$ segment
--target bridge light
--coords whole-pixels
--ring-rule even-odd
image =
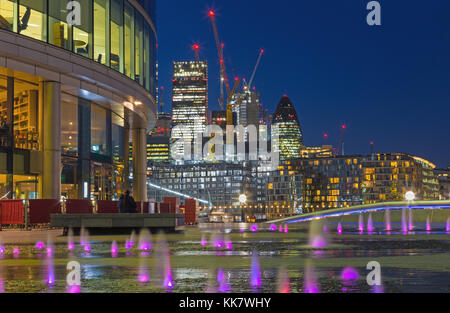
[[[416,197],[414,192],[410,191],[408,191],[405,195],[405,199],[408,201],[414,201]]]

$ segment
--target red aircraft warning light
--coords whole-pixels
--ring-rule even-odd
[[[208,13],[208,15],[212,17],[215,16],[215,12],[212,10],[211,9]]]

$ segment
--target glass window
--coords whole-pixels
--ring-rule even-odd
[[[125,53],[125,74],[134,80],[135,75],[134,68],[134,27],[135,29],[134,22],[134,11],[133,6],[129,5],[127,1],[125,1],[124,13],[125,31],[124,47]]]
[[[149,35],[150,37],[150,28],[147,23],[146,25],[145,23],[144,34],[144,67],[143,86],[147,89],[145,90],[150,90],[150,40]]]
[[[70,33],[69,27],[66,21],[67,19],[67,9],[66,9],[68,1],[66,0],[49,0],[49,43],[62,48],[66,49],[71,50],[71,38],[69,38],[71,31]]]
[[[9,112],[9,106],[7,101],[8,97],[7,90],[8,80],[6,76],[0,75],[0,146],[7,147],[10,145],[10,137],[9,133],[10,129],[10,123],[8,118],[10,113]]]
[[[91,14],[92,0],[76,0],[80,3],[81,9],[81,25],[73,27],[73,51],[76,53],[89,58],[92,56],[92,18]]]
[[[123,73],[124,69],[123,54],[124,54],[123,47],[124,27],[123,18],[123,0],[111,0],[111,57],[110,55],[111,68],[112,68]]]
[[[107,14],[107,0],[94,0],[94,60],[102,64],[107,64],[107,57],[106,53],[107,49],[107,29],[109,28],[108,23],[109,20]]]
[[[143,19],[141,15],[135,10],[135,24],[136,22],[135,29],[135,81],[142,85],[143,85],[143,52],[144,48],[143,35]]]
[[[91,152],[104,155],[108,155],[109,153],[107,130],[108,123],[107,118],[107,110],[95,104],[91,104]]]
[[[78,98],[65,94],[61,94],[61,135],[62,155],[72,155],[76,156],[78,153]]]
[[[37,39],[43,41],[47,40],[46,32],[47,28],[46,17],[46,0],[21,0],[19,8],[19,17],[18,32],[23,35]]]
[[[38,113],[38,103],[39,99],[38,92],[38,85],[23,81],[19,79],[15,78],[14,83],[14,143],[16,148],[30,150],[39,150],[38,139],[38,131],[37,127]]]
[[[121,117],[113,113],[112,114],[112,149],[113,163],[120,164],[124,162],[125,150],[125,140],[124,121]]]
[[[0,0],[0,28],[6,29],[11,31],[13,30],[14,22],[14,6],[15,0],[14,1],[8,0]]]

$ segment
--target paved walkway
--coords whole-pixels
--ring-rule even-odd
[[[56,239],[58,237],[62,237],[63,229],[42,229],[44,230],[38,229],[29,231],[19,230],[13,230],[3,229],[0,233],[0,241],[2,244],[6,244],[21,243],[25,244],[34,243],[37,241],[46,241],[49,235]]]

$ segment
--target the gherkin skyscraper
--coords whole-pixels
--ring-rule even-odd
[[[279,151],[281,160],[286,160],[300,157],[300,151],[303,145],[303,136],[297,113],[291,101],[287,96],[283,96],[279,103],[277,108],[273,116],[272,127],[272,139],[276,142],[278,137],[278,145],[275,143],[275,151]]]

